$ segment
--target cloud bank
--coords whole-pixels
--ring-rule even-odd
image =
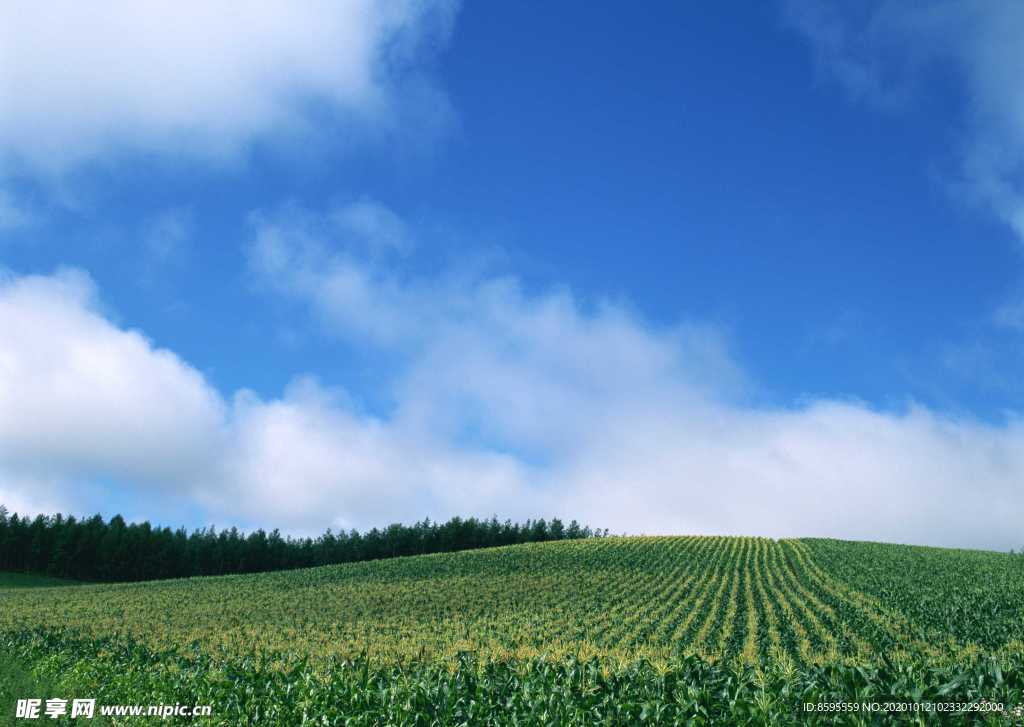
[[[448,104],[418,65],[448,38],[456,8],[452,1],[366,0],[291,2],[271,0],[241,5],[223,0],[186,4],[161,0],[142,4],[117,0],[89,5],[73,2],[4,4],[0,9],[0,159],[6,168],[33,174],[58,175],[86,162],[105,161],[131,151],[166,153],[202,159],[229,160],[261,140],[312,133],[329,112],[350,131],[388,130],[401,117],[415,112],[418,128],[443,125]]]
[[[380,380],[389,405],[374,413],[345,392],[300,375],[278,398],[241,390],[227,397],[215,391],[193,366],[105,316],[88,276],[71,270],[44,277],[7,277],[0,289],[0,364],[0,496],[9,502],[74,503],[76,488],[91,478],[111,477],[197,502],[217,522],[246,522],[301,532],[470,514],[518,518],[556,515],[632,533],[736,533],[781,536],[814,535],[1003,549],[1017,547],[1024,508],[1024,423],[1016,419],[1000,426],[945,416],[920,406],[884,412],[856,402],[819,400],[788,408],[753,404],[752,385],[730,352],[727,338],[713,327],[691,324],[657,328],[623,306],[603,301],[588,306],[564,288],[530,293],[513,277],[455,269],[427,279],[403,263],[415,241],[386,208],[364,200],[320,214],[291,207],[253,215],[248,253],[252,274],[269,295],[286,296],[344,339],[397,361]]]

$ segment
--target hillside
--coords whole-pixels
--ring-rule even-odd
[[[115,666],[113,643],[122,646],[118,659],[189,659],[190,669],[256,668],[249,656],[276,655],[276,674],[303,657],[319,679],[341,679],[354,662],[366,670],[423,669],[442,681],[472,653],[475,666],[529,671],[537,664],[593,663],[605,674],[621,674],[640,665],[662,674],[681,669],[707,669],[703,683],[740,674],[752,690],[763,679],[790,679],[795,684],[828,684],[823,674],[864,681],[891,696],[895,678],[910,680],[900,688],[939,692],[1019,702],[1024,633],[1024,558],[1005,554],[820,540],[775,541],[755,538],[663,537],[617,538],[522,545],[265,574],[69,588],[0,590],[0,628],[6,640],[28,659],[55,656],[48,664],[97,679]],[[972,669],[988,675],[965,686],[955,680]],[[88,671],[75,660],[90,653]],[[148,676],[150,690],[162,677]]]

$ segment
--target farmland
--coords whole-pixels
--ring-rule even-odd
[[[1024,674],[1024,558],[1011,555],[822,540],[773,540],[753,538],[663,537],[564,541],[357,563],[286,572],[127,584],[0,590],[0,631],[10,651],[71,690],[99,692],[111,702],[195,701],[215,704],[215,719],[228,725],[261,714],[273,723],[343,715],[361,721],[570,723],[702,720],[773,723],[835,718],[797,712],[801,704],[852,700],[1020,704]],[[848,722],[881,717],[846,713]]]

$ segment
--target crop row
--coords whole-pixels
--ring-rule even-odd
[[[485,660],[596,657],[624,664],[641,657],[662,664],[693,654],[711,663],[761,665],[773,661],[802,665],[831,663],[864,664],[881,656],[926,656],[933,664],[954,661],[969,653],[1016,648],[1022,629],[1018,611],[1006,606],[993,625],[968,627],[959,621],[933,623],[922,617],[895,586],[855,589],[841,561],[842,546],[753,538],[681,537],[677,538],[617,538],[527,545],[270,574],[0,593],[0,632],[31,626],[72,629],[91,637],[131,635],[154,650],[195,643],[209,653],[241,655],[300,649],[313,659],[354,658],[364,653],[393,664],[423,658],[446,660],[469,650]],[[891,568],[889,578],[899,578],[899,569]]]
[[[317,664],[296,655],[270,660],[209,655],[201,650],[157,653],[130,639],[85,639],[65,633],[34,631],[0,637],[0,649],[37,664],[35,673],[55,684],[64,698],[95,698],[99,704],[137,703],[210,704],[214,714],[197,722],[212,725],[392,725],[619,725],[628,724],[745,725],[943,723],[1008,724],[1020,719],[1024,688],[1024,659],[1019,654],[974,659],[961,664],[927,668],[915,663],[883,662],[873,666],[809,665],[796,669],[780,661],[761,667],[717,665],[690,654],[661,667],[642,660],[613,667],[597,658],[533,659],[483,662],[465,653],[446,664],[420,660],[399,664],[380,664],[361,656],[353,660],[332,658]],[[912,705],[938,710],[953,711],[914,712]]]

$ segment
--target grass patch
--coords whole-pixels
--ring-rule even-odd
[[[0,655],[0,725],[15,725],[20,721],[15,719],[16,700],[21,698],[42,697],[41,687],[32,677],[29,671],[22,662],[18,661],[7,655]]]
[[[59,578],[43,575],[30,574],[7,572],[0,572],[0,588],[24,588],[79,585],[80,581]]]
[[[97,713],[93,719],[70,720],[66,717],[56,721],[45,717],[45,704],[47,699],[54,698],[67,699],[70,712],[70,700],[74,697],[55,680],[37,677],[25,662],[19,660],[8,654],[0,654],[0,727],[32,724],[36,722],[50,724],[71,724],[85,722],[91,725],[107,726],[111,722]],[[16,719],[16,707],[18,699],[42,699],[39,718],[35,720]]]

